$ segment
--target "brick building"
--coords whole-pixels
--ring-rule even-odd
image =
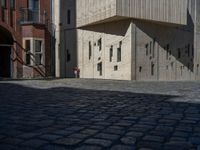
[[[44,77],[52,75],[54,71],[53,62],[53,58],[54,54],[53,50],[54,46],[54,27],[52,23],[51,15],[52,11],[51,0],[1,0],[0,3],[0,77],[15,78],[23,78]]]

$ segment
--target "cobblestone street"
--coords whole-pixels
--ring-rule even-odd
[[[136,149],[145,150],[200,150],[200,82],[145,82],[123,81],[72,79],[65,79],[61,80],[48,80],[0,81],[0,150],[30,150],[34,149],[41,150],[99,150],[132,150]]]

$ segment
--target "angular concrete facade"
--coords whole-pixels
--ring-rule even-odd
[[[87,78],[111,79],[128,80],[161,80],[165,81],[184,80],[200,80],[200,4],[200,0],[112,0],[101,1],[97,0],[76,0],[67,5],[63,5],[66,11],[71,9],[74,19],[76,16],[76,22],[72,23],[70,28],[66,28],[66,32],[59,32],[67,37],[61,37],[61,47],[62,57],[66,56],[66,50],[70,49],[71,58],[70,63],[65,60],[60,63],[65,64],[63,68],[65,77],[69,77],[73,76],[72,68],[77,65],[80,69],[80,78]],[[68,13],[66,12],[61,15],[63,19],[62,24],[68,20]],[[67,4],[71,0],[66,0]]]

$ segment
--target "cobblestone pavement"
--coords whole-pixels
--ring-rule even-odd
[[[107,149],[116,150],[132,150],[136,149],[145,150],[200,150],[200,82],[144,82],[122,81],[71,79],[66,79],[62,80],[51,80],[47,81],[41,80],[15,81],[0,81],[0,150],[5,150],[9,149],[18,150],[31,150],[35,149],[40,150],[94,150]]]

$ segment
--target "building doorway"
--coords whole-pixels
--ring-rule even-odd
[[[13,43],[13,41],[12,34],[8,31],[5,29],[1,27],[0,28],[0,79],[1,77],[6,78],[10,78],[11,76],[11,69],[12,71],[11,64],[11,51]]]
[[[11,77],[11,56],[10,58],[11,54],[11,48],[10,46],[6,46],[0,45],[0,77],[4,77],[9,78]]]

